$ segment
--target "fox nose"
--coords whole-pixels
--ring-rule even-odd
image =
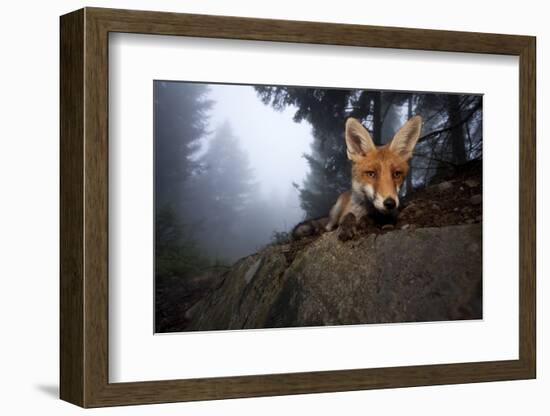
[[[383,203],[385,208],[389,210],[391,210],[395,208],[396,206],[396,202],[393,198],[389,197],[390,198],[386,198]]]

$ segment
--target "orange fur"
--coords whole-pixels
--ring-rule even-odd
[[[375,212],[385,215],[395,215],[396,211],[399,206],[399,191],[404,181],[409,169],[408,163],[420,134],[422,119],[417,116],[412,118],[400,128],[390,143],[382,146],[375,146],[367,130],[354,118],[347,119],[345,135],[348,157],[352,162],[352,190],[341,194],[331,210],[328,223],[326,229],[330,231],[340,225],[345,217],[350,213],[354,214],[357,220],[370,213]]]

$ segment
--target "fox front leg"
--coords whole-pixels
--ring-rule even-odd
[[[330,232],[331,231],[338,227],[346,202],[346,194],[341,194],[334,205],[331,209],[329,215],[329,220],[325,227],[325,230]]]
[[[352,239],[356,237],[358,233],[357,228],[358,222],[356,216],[352,213],[348,213],[343,219],[339,226],[338,232],[338,236],[339,240],[343,241],[347,241]]]

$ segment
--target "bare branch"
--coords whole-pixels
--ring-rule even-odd
[[[437,137],[443,133],[450,131],[460,126],[468,121],[477,111],[481,107],[481,103],[478,103],[469,113],[468,115],[457,123],[451,126],[438,130],[434,131],[423,136],[419,138],[417,143],[420,143],[434,137]]]

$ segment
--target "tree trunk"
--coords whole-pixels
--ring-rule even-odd
[[[381,115],[382,110],[381,107],[381,92],[372,92],[373,100],[373,139],[376,145],[381,145],[382,141],[381,132],[382,134]]]
[[[454,161],[458,166],[466,162],[466,153],[464,137],[464,127],[462,123],[450,131],[451,148]],[[454,126],[460,123],[461,119],[461,114],[460,95],[449,95],[449,104],[448,108],[449,112],[449,125]]]

